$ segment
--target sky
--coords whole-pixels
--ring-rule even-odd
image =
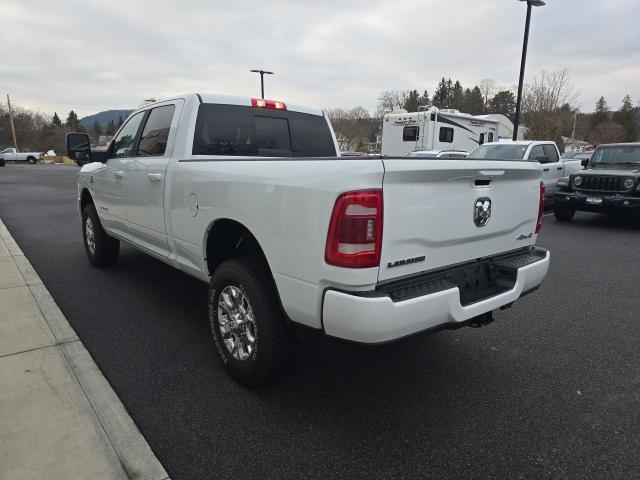
[[[322,107],[353,107],[359,105],[375,111],[379,92],[389,89],[427,89],[431,95],[441,76],[459,79],[465,88],[491,77],[499,87],[512,88],[517,84],[526,10],[525,2],[514,0],[290,0],[248,1],[198,0],[116,0],[102,1],[0,0],[2,24],[0,39],[0,95],[10,94],[15,105],[49,114],[74,110],[82,116],[108,109],[135,108],[146,98],[160,99],[189,91],[259,96],[259,77],[248,70],[261,67],[276,74],[265,78],[267,98]],[[573,83],[580,93],[576,105],[584,112],[592,111],[596,100],[603,94],[612,108],[617,108],[625,94],[630,94],[634,103],[640,102],[640,2],[636,0],[547,0],[547,6],[533,9],[526,77],[530,79],[543,70],[570,69]]]

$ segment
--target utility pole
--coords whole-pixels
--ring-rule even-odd
[[[517,100],[514,124],[513,141],[517,141],[521,114],[522,94],[528,45],[530,25],[532,6],[540,7],[545,5],[545,2],[541,0],[519,0],[527,2],[527,11],[525,25],[525,29],[522,52],[518,89]]]
[[[273,72],[255,69],[250,71],[253,73],[259,73],[261,78],[261,98],[264,99],[264,75],[267,74],[273,75],[275,73]]]
[[[574,113],[574,119],[572,133],[572,140],[576,139],[575,138],[576,123],[577,119],[577,109]]]
[[[18,150],[18,146],[17,142],[15,129],[12,112],[10,101],[9,94],[7,94],[7,100],[9,116],[11,129],[12,131],[13,144],[16,151]]]

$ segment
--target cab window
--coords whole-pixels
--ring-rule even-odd
[[[542,146],[541,145],[537,145],[532,148],[529,158],[531,161],[535,161],[539,162],[544,163],[547,161],[545,157],[546,157],[545,153]]]
[[[112,148],[113,156],[117,158],[133,156],[133,149],[137,133],[144,117],[145,112],[139,112],[130,118],[118,133],[113,141]]]
[[[175,109],[175,105],[166,105],[152,109],[146,122],[139,144],[137,156],[161,156],[165,154],[169,134]]]
[[[553,145],[547,144],[543,146],[544,154],[548,159],[548,163],[552,163],[560,161],[559,160],[558,154],[556,149]]]

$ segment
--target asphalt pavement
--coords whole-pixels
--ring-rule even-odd
[[[278,383],[257,392],[240,387],[226,376],[216,357],[206,315],[206,285],[125,245],[118,264],[110,270],[96,270],[89,265],[82,247],[74,166],[10,165],[0,169],[0,215],[132,417],[172,479],[237,478],[467,478],[526,479],[531,478],[640,479],[640,231],[621,220],[579,212],[572,223],[560,223],[546,216],[539,244],[552,251],[552,265],[544,287],[497,315],[494,323],[486,327],[424,335],[376,348],[361,348],[324,338],[309,340]]]

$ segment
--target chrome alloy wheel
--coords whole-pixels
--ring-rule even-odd
[[[86,242],[89,250],[92,256],[96,255],[95,254],[95,233],[93,223],[90,217],[87,217],[85,221],[85,232]]]
[[[222,338],[227,349],[235,359],[242,361],[246,360],[250,357],[256,346],[257,334],[257,330],[253,311],[250,302],[241,289],[235,286],[227,286],[222,291],[218,299],[217,314],[219,328]]]

